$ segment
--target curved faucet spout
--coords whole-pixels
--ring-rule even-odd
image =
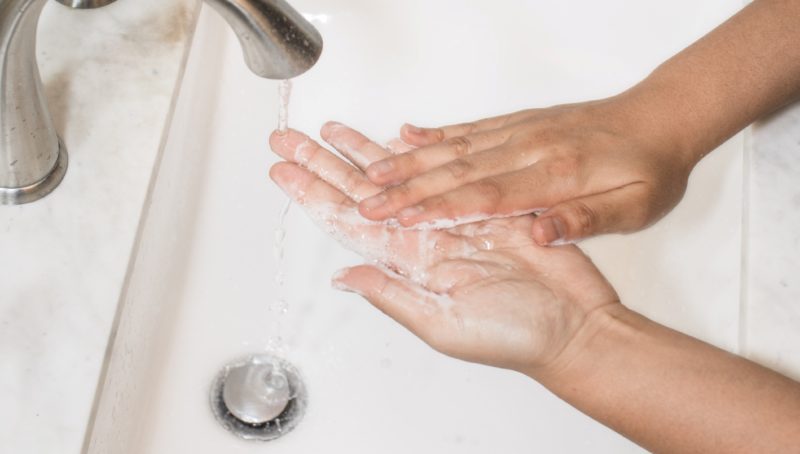
[[[235,32],[241,44],[246,62],[251,71],[259,76],[271,79],[288,79],[302,74],[314,65],[321,55],[323,43],[322,38],[318,31],[284,0],[204,0],[211,6],[226,20]]]
[[[0,205],[22,204],[37,200],[51,192],[60,182],[66,172],[67,162],[66,150],[55,129],[44,97],[35,54],[36,30],[41,12],[47,0],[0,0]],[[259,76],[272,79],[287,79],[302,74],[315,64],[322,52],[322,39],[318,31],[284,0],[204,0],[211,6],[229,23],[241,43],[245,60],[250,70]]]

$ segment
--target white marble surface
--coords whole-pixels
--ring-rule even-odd
[[[753,359],[788,375],[800,381],[800,175],[800,104],[795,104],[755,125],[751,141],[748,192],[749,207],[747,220],[746,253],[747,279],[745,288],[743,313],[745,320],[742,340],[745,354]]]
[[[38,52],[42,76],[56,124],[66,142],[70,156],[69,170],[61,186],[46,199],[30,205],[0,208],[0,399],[4,410],[0,415],[0,453],[80,453],[106,349],[153,169],[191,33],[197,4],[192,0],[125,0],[96,11],[75,11],[49,1],[41,17]]]

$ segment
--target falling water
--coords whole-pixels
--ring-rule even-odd
[[[285,292],[285,283],[286,279],[285,266],[285,244],[286,232],[285,225],[287,215],[291,206],[291,202],[289,199],[280,214],[278,227],[275,229],[274,236],[273,251],[277,270],[275,276],[275,282],[278,286],[277,295],[277,300],[274,306],[273,310],[282,314],[288,313],[288,304]]]
[[[278,131],[281,133],[286,133],[288,126],[288,107],[291,94],[292,86],[291,80],[287,79],[281,81],[278,88],[279,96],[279,102]]]
[[[287,200],[286,204],[281,210],[278,221],[278,225],[274,232],[273,253],[276,263],[276,272],[274,278],[277,289],[273,300],[269,307],[270,312],[274,314],[271,318],[271,331],[273,335],[268,341],[267,349],[281,354],[286,348],[282,334],[282,317],[289,312],[289,305],[285,285],[286,281],[285,258],[286,218],[291,206],[291,200]],[[292,85],[290,80],[282,80],[278,87],[279,100],[278,123],[278,133],[286,133],[288,129],[288,109]]]

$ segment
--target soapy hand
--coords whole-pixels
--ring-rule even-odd
[[[544,212],[533,224],[530,233],[539,245],[556,245],[607,232],[626,232],[640,229],[658,220],[677,204],[684,192],[689,174],[695,162],[678,151],[679,146],[658,135],[660,131],[637,126],[636,118],[642,115],[619,98],[610,100],[530,110],[470,123],[427,129],[406,125],[401,130],[402,139],[418,149],[373,163],[365,170],[370,181],[388,189],[361,202],[359,208],[362,215],[373,220],[397,219],[405,227],[442,218],[502,216],[527,212]]]
[[[289,162],[275,164],[269,173],[272,179],[317,222],[329,233],[345,245],[374,263],[343,270],[333,279],[336,287],[358,293],[439,351],[458,358],[527,372],[546,367],[558,358],[592,315],[619,306],[617,295],[587,257],[576,247],[543,248],[529,237],[534,217],[526,216],[489,220],[437,230],[405,228],[394,223],[367,220],[358,213],[357,203],[383,190],[368,180],[362,170],[372,163],[389,157],[392,153],[351,129],[337,123],[327,123],[322,130],[322,137],[350,161],[352,166],[298,131],[290,130],[285,134],[273,133],[270,139],[272,149]],[[409,147],[396,142],[391,152],[407,152]]]

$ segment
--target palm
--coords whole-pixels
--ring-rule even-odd
[[[293,163],[277,163],[270,175],[321,226],[344,245],[380,267],[364,266],[351,269],[340,282],[366,296],[382,309],[440,351],[455,357],[519,370],[546,363],[562,350],[584,318],[591,310],[617,300],[616,295],[586,257],[575,247],[541,248],[529,236],[533,216],[487,220],[435,230],[403,228],[392,223],[368,221],[358,213],[357,202],[382,191],[366,179],[362,168],[391,154],[348,127],[328,124],[323,130],[323,136],[359,168],[353,167],[296,131],[272,137],[274,150]]]

